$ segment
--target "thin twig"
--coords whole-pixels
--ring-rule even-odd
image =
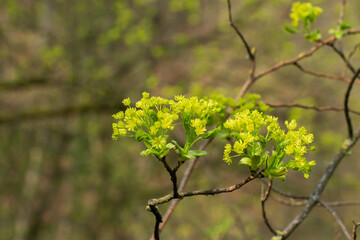
[[[251,68],[250,72],[249,77],[244,83],[242,88],[239,93],[235,99],[235,101],[239,100],[239,98],[240,98],[245,95],[245,94],[253,83],[255,82],[256,58],[255,60],[255,49],[252,50],[249,45],[245,38],[234,23],[232,17],[232,13],[231,0],[227,0],[228,10],[228,17],[230,26],[232,27],[243,43],[244,44],[251,62]]]
[[[272,191],[273,191],[283,196],[288,198],[299,199],[306,199],[306,200],[310,198],[307,196],[296,195],[288,193],[286,193],[280,190],[273,186],[272,187]],[[268,185],[268,182],[264,179],[260,179],[260,182],[261,180],[263,184]]]
[[[200,190],[188,192],[179,192],[178,194],[180,198],[182,198],[201,195],[213,195],[225,193],[229,193],[239,189],[246,184],[254,179],[263,177],[262,173],[260,173],[256,175],[252,175],[244,179],[240,182],[231,186],[223,188],[219,188],[204,190]],[[163,204],[170,201],[174,198],[173,194],[169,194],[167,195],[156,199],[152,199],[148,201],[148,206],[153,206],[161,204]]]
[[[326,209],[328,210],[335,219],[339,225],[342,230],[344,234],[348,240],[352,240],[352,239],[349,232],[347,230],[344,224],[336,212],[328,205],[323,201],[320,199],[319,198],[319,203]]]
[[[306,200],[294,200],[293,198],[289,198],[289,200],[272,195],[271,197],[278,202],[284,205],[295,207],[305,206],[307,202]],[[360,201],[335,201],[331,202],[326,202],[327,205],[331,207],[335,207],[352,206],[360,206]]]
[[[162,217],[157,206],[151,205],[150,204],[148,208],[154,215],[156,220],[155,224],[154,231],[153,235],[155,240],[160,240],[159,233],[159,226],[162,221]]]
[[[321,107],[305,105],[296,103],[277,103],[279,104],[272,103],[268,103],[266,102],[267,105],[274,108],[289,107],[294,107],[298,108],[309,109],[317,111],[330,111],[343,112],[344,110],[344,108],[335,107],[329,106],[325,106]],[[360,111],[356,111],[351,109],[349,109],[349,112],[351,112],[357,115],[360,115]]]
[[[312,55],[312,54],[325,45],[332,42],[336,41],[336,38],[334,37],[330,37],[324,41],[319,43],[311,48],[311,49],[305,52],[301,53],[296,57],[292,59],[284,61],[281,62],[265,70],[259,74],[255,76],[255,78],[256,80],[266,75],[279,69],[288,65],[290,65]]]
[[[349,54],[347,58],[347,59],[349,62],[356,51],[358,48],[359,50],[360,44],[360,43],[357,43],[354,47],[353,49]]]
[[[300,69],[298,70],[300,70],[305,73],[311,75],[324,78],[338,80],[343,81],[349,83],[351,82],[351,80],[347,78],[340,76],[328,75],[328,74],[312,71],[305,69],[297,62],[295,62],[294,65]],[[360,84],[360,81],[358,80],[354,83],[359,84]]]
[[[349,85],[345,95],[344,108],[345,116],[348,128],[348,131],[350,139],[354,138],[353,137],[353,130],[350,116],[349,112],[349,108],[348,104],[351,90],[357,77],[359,76],[360,72],[360,67],[354,75]]]
[[[329,180],[339,164],[346,155],[347,152],[353,147],[360,137],[360,127],[355,133],[355,137],[352,139],[347,139],[342,146],[337,155],[335,155],[331,162],[325,170],[323,174],[315,188],[307,203],[303,209],[288,225],[282,232],[284,233],[283,240],[290,236],[301,223],[306,219],[308,215],[312,210],[315,205],[319,202],[320,195],[324,190]]]
[[[353,219],[352,221],[354,225],[353,228],[353,232],[352,239],[355,240],[356,240],[357,236],[356,231],[358,226],[360,226],[360,222],[358,222],[356,223]]]
[[[269,198],[272,186],[272,179],[270,179],[268,183],[268,187],[264,195],[262,196],[261,201],[262,213],[263,219],[266,225],[271,232],[275,235],[276,235],[276,231],[274,229],[271,225],[268,218],[267,219],[265,207],[265,203],[267,200]]]
[[[325,40],[312,47],[312,48],[305,52],[301,53],[297,56],[292,59],[284,61],[281,62],[265,70],[259,74],[254,77],[255,80],[257,80],[264,76],[281,68],[292,64],[310,56],[319,49],[324,46],[334,42],[336,41],[336,38],[333,36]],[[350,35],[359,34],[360,30],[358,29],[356,30],[350,30],[346,32],[346,35]]]
[[[343,21],[345,9],[346,4],[346,0],[343,0],[342,3],[341,9],[340,12],[338,21],[338,25],[340,25]]]
[[[180,161],[179,161],[177,166],[173,169],[171,169],[171,168],[166,161],[166,157],[162,157],[164,158],[158,158],[163,164],[165,168],[168,172],[170,176],[172,184],[173,184],[173,194],[174,198],[179,198],[178,192],[177,181],[177,177],[176,173],[178,169],[181,165]]]
[[[347,68],[351,70],[351,72],[355,74],[355,69],[352,65],[348,60],[345,55],[340,49],[335,46],[333,42],[330,42],[326,44],[331,47],[340,57],[344,62],[346,64]]]
[[[236,26],[233,22],[232,16],[232,12],[231,1],[229,0],[227,0],[228,9],[228,13],[229,23],[230,25],[235,31],[242,41],[245,46],[246,49],[250,59],[253,61],[255,59],[255,55],[253,54],[249,45],[243,35]]]

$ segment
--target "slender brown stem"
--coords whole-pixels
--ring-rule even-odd
[[[233,22],[232,15],[232,10],[231,1],[229,0],[227,0],[228,10],[228,17],[230,26],[231,26],[240,38],[243,43],[244,44],[248,54],[249,58],[253,61],[255,59],[255,55],[252,52],[250,47],[242,33],[239,30]]]
[[[347,58],[347,59],[349,62],[356,51],[357,50],[360,48],[360,43],[359,43],[355,45],[353,49],[349,54]]]
[[[288,107],[294,107],[298,108],[309,109],[317,111],[330,111],[343,112],[344,110],[344,108],[335,107],[329,106],[325,106],[321,107],[305,105],[296,103],[277,103],[279,104],[271,103],[264,103],[271,107],[275,108]],[[360,111],[356,111],[351,109],[347,109],[350,110],[348,111],[357,115],[360,115]]]
[[[268,186],[268,187],[264,195],[262,196],[261,201],[262,213],[263,219],[266,225],[271,232],[275,235],[276,235],[276,231],[274,229],[271,225],[269,221],[269,220],[266,215],[265,204],[270,195],[271,190],[272,186],[272,179],[269,179]]]
[[[293,207],[296,207],[305,206],[307,202],[306,200],[296,200],[292,198],[291,198],[288,200],[272,195],[272,199],[273,198],[278,202],[285,205]],[[331,202],[326,202],[327,205],[331,207],[335,207],[352,206],[360,206],[360,201],[335,201]]]
[[[317,44],[307,51],[299,54],[298,56],[292,59],[285,61],[283,61],[265,70],[259,74],[255,76],[255,78],[256,80],[264,76],[281,68],[286,66],[294,64],[294,63],[299,61],[310,56],[319,49],[329,43],[336,41],[336,38],[334,37],[330,37],[324,41]]]
[[[280,190],[273,186],[272,187],[272,191],[273,191],[283,196],[288,198],[299,199],[306,199],[306,200],[310,198],[307,196],[296,195],[292,194],[286,193]],[[263,183],[263,184],[267,185],[268,184],[265,179],[260,179]]]
[[[340,12],[338,21],[338,25],[340,25],[343,21],[345,10],[346,4],[346,0],[342,0],[342,4]]]
[[[173,194],[174,198],[179,198],[178,192],[177,181],[177,177],[176,173],[178,169],[181,165],[181,164],[179,161],[178,164],[174,169],[171,169],[171,168],[166,161],[166,157],[162,157],[164,158],[158,158],[163,164],[165,168],[168,172],[170,176],[172,184],[173,184]]]
[[[312,71],[305,69],[297,62],[293,64],[297,67],[298,67],[299,70],[307,74],[312,75],[318,77],[337,80],[343,81],[349,83],[351,82],[351,79],[350,79],[340,76],[329,75],[324,73]],[[357,81],[354,83],[359,84],[360,84],[360,81]]]
[[[250,176],[238,183],[224,188],[219,188],[204,190],[200,190],[188,192],[179,192],[178,194],[180,198],[190,197],[194,196],[203,195],[213,195],[225,193],[229,193],[239,189],[246,184],[254,179],[263,177],[262,173],[258,173],[260,174]],[[163,204],[170,201],[174,198],[173,194],[169,194],[167,195],[156,199],[152,199],[148,201],[148,206],[153,206],[161,204]]]
[[[297,56],[292,59],[284,61],[281,62],[265,70],[259,74],[254,76],[254,80],[257,80],[264,76],[281,68],[290,65],[294,64],[294,63],[299,61],[310,56],[322,47],[336,41],[336,38],[333,36],[317,44],[308,50],[308,51],[301,53]],[[351,30],[347,31],[346,35],[350,35],[359,34],[360,30],[356,29],[357,30]]]
[[[350,94],[351,91],[355,81],[358,76],[359,76],[360,72],[360,68],[359,68],[354,75],[349,85],[345,95],[344,108],[345,116],[348,128],[349,138],[352,139],[353,137],[353,129],[351,120],[349,112],[349,106],[348,106]]]
[[[155,223],[154,231],[153,235],[155,240],[160,240],[159,231],[159,226],[162,221],[162,217],[157,206],[149,205],[149,207],[150,211],[154,214],[156,222]]]
[[[358,222],[356,223],[353,219],[352,221],[354,225],[353,228],[353,232],[352,239],[355,240],[356,240],[357,236],[356,230],[357,232],[357,227],[360,226],[360,222]]]
[[[335,46],[334,42],[330,42],[326,44],[331,47],[340,57],[344,62],[346,64],[347,68],[351,70],[351,72],[355,74],[356,73],[355,69],[352,65],[348,60],[344,54],[340,49]]]
[[[319,203],[327,210],[328,210],[335,219],[339,225],[347,239],[349,240],[353,240],[352,239],[344,224],[338,215],[330,206],[320,199],[319,198]]]

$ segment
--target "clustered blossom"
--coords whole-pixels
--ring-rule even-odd
[[[239,164],[242,165],[244,164],[249,165],[252,170],[257,170],[263,166],[265,176],[270,177],[284,178],[287,173],[287,169],[291,169],[303,172],[306,179],[309,175],[308,172],[311,171],[311,167],[315,165],[314,161],[307,162],[303,155],[307,152],[307,145],[313,142],[313,135],[310,133],[308,134],[305,128],[301,127],[296,131],[297,125],[295,119],[290,122],[286,121],[285,124],[288,130],[287,133],[281,129],[275,117],[266,115],[256,110],[246,110],[242,112],[236,113],[233,119],[229,119],[224,123],[224,127],[230,130],[230,135],[236,139],[234,145],[228,144],[225,147],[223,160],[228,164],[232,164],[232,158],[241,157]],[[265,149],[268,142],[272,142],[273,150],[270,152]],[[288,161],[284,163],[283,159],[289,155]],[[262,134],[266,128],[266,135]],[[234,153],[233,156],[229,154]]]
[[[286,132],[280,128],[277,118],[263,113],[269,108],[259,100],[259,95],[251,95],[236,102],[224,97],[204,98],[192,97],[188,98],[182,95],[175,96],[171,101],[160,97],[151,97],[145,91],[141,100],[135,103],[135,107],[131,107],[131,100],[127,98],[123,100],[123,104],[128,108],[124,111],[120,111],[112,116],[119,122],[113,124],[113,139],[123,136],[135,137],[139,141],[143,141],[147,148],[140,153],[145,156],[150,155],[162,158],[173,148],[179,155],[179,160],[183,161],[205,155],[205,151],[191,149],[197,140],[212,138],[222,129],[224,136],[236,138],[234,144],[226,144],[223,159],[227,164],[232,164],[234,158],[239,157],[239,165],[248,165],[251,171],[263,170],[262,172],[265,177],[285,179],[288,169],[302,171],[307,179],[311,168],[315,165],[314,161],[307,162],[304,156],[307,152],[307,145],[312,143],[314,136],[303,127],[298,128],[295,120],[285,122],[287,130]],[[169,141],[169,132],[173,131],[176,125],[183,125],[187,139],[184,146],[180,146],[175,140]],[[232,107],[234,116],[219,124],[219,128],[208,126],[224,118],[226,106]]]
[[[319,7],[313,7],[311,3],[307,3],[295,2],[292,6],[290,17],[293,21],[292,24],[295,28],[298,24],[300,20],[305,24],[307,24],[307,22],[313,22],[315,18],[321,14],[323,10]]]
[[[123,99],[123,104],[128,107],[125,111],[120,111],[112,116],[119,122],[113,124],[113,139],[117,139],[120,136],[127,136],[134,137],[138,140],[144,142],[148,149],[142,152],[143,156],[151,154],[162,158],[170,149],[175,148],[175,145],[167,141],[168,136],[166,132],[174,130],[175,126],[180,123],[184,126],[187,138],[185,154],[189,151],[190,147],[208,131],[207,126],[209,117],[217,113],[221,110],[218,102],[211,99],[199,99],[196,97],[187,98],[181,95],[175,96],[174,100],[170,100],[159,97],[150,97],[148,93],[144,92],[141,100],[135,103],[135,107],[130,106],[131,102],[129,98]]]

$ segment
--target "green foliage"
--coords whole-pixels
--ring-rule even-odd
[[[313,6],[311,3],[307,3],[295,2],[292,6],[290,17],[292,20],[291,26],[287,24],[283,27],[290,33],[297,33],[299,32],[304,34],[305,38],[312,42],[318,41],[322,38],[320,31],[317,29],[312,29],[312,26],[316,19],[322,12],[322,8]],[[299,22],[303,22],[302,26],[299,26]]]
[[[224,127],[230,130],[230,135],[235,138],[235,144],[226,144],[224,152],[224,161],[228,164],[232,164],[232,159],[240,157],[239,165],[248,165],[252,171],[257,171],[263,167],[265,177],[274,178],[279,178],[284,179],[288,169],[291,169],[304,172],[304,178],[308,178],[311,167],[315,165],[314,161],[307,162],[303,156],[307,151],[306,145],[313,141],[313,135],[308,133],[304,127],[301,127],[296,131],[297,125],[295,120],[285,123],[288,130],[286,134],[280,127],[275,117],[263,114],[256,110],[245,110],[242,112],[236,113],[233,119],[229,119],[224,123]],[[266,136],[261,132],[265,126],[267,130]],[[283,160],[287,156],[289,156],[289,161],[285,163]],[[266,149],[269,145],[273,148],[270,151]],[[229,154],[234,153],[234,155]]]
[[[149,97],[149,93],[143,93],[143,98],[136,103],[136,108],[130,107],[130,99],[128,98],[123,101],[124,105],[128,107],[127,111],[118,113],[112,116],[120,122],[113,124],[113,138],[116,139],[120,136],[126,136],[135,137],[137,141],[142,141],[148,148],[141,153],[143,156],[152,155],[161,158],[168,153],[170,149],[174,149],[179,154],[182,161],[195,158],[206,154],[206,152],[197,150],[191,150],[191,148],[198,140],[210,138],[214,136],[218,133],[219,129],[217,128],[209,131],[207,128],[209,117],[217,113],[221,110],[218,103],[211,99],[199,99],[196,97],[187,98],[184,96],[175,96],[174,100],[170,100],[159,97]],[[167,133],[174,130],[175,126],[180,124],[183,126],[186,134],[186,142],[184,147],[181,147],[175,140],[169,141]]]
[[[292,169],[303,172],[305,177],[308,178],[311,167],[315,165],[315,161],[307,162],[303,156],[307,151],[306,145],[313,141],[313,135],[308,133],[304,127],[297,128],[296,120],[285,122],[288,132],[286,133],[281,129],[275,117],[264,114],[268,107],[259,100],[260,96],[256,94],[247,95],[238,102],[220,95],[199,99],[195,97],[187,98],[181,95],[170,100],[159,97],[151,97],[144,91],[142,99],[135,104],[135,108],[130,106],[131,102],[129,98],[123,100],[123,104],[128,107],[125,112],[121,111],[112,116],[119,121],[113,124],[113,139],[123,136],[135,137],[137,141],[144,142],[147,148],[141,154],[145,156],[150,155],[160,158],[166,156],[172,148],[179,154],[179,159],[183,161],[205,155],[205,151],[190,149],[199,139],[209,139],[214,137],[222,130],[222,136],[227,138],[234,137],[236,141],[233,145],[226,144],[223,158],[226,163],[231,164],[234,157],[241,157],[238,165],[248,165],[251,171],[257,171],[262,168],[265,177],[285,179],[288,169]],[[174,140],[169,140],[168,132],[174,131],[176,125],[182,125],[185,131],[186,137],[185,145],[181,146]],[[230,113],[235,117],[225,121],[226,112],[229,107],[233,109]],[[219,126],[209,130],[207,126],[215,124]],[[262,127],[267,129],[267,134],[263,135]],[[285,163],[283,159],[289,155],[289,161]],[[267,146],[274,147],[270,151]],[[232,152],[236,154],[230,156]]]
[[[333,34],[336,38],[336,39],[340,39],[346,34],[346,30],[348,30],[352,27],[349,24],[343,21],[342,21],[336,29],[331,29],[329,30],[329,34]]]
[[[55,63],[64,57],[65,53],[64,49],[63,47],[59,45],[54,45],[56,46],[49,47],[42,49],[41,55],[44,66],[48,67],[48,68],[52,67]]]

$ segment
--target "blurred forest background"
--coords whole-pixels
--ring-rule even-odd
[[[124,108],[121,102],[126,96],[138,101],[143,91],[166,97],[182,94],[202,96],[217,92],[234,98],[246,79],[250,68],[244,47],[228,23],[226,2],[218,0],[39,0],[0,0],[0,239],[45,239],[63,240],[100,239],[148,239],[153,231],[154,217],[145,210],[147,200],[171,192],[171,184],[168,175],[157,160],[139,156],[143,146],[132,139],[122,138],[112,142],[111,115]],[[214,197],[196,197],[181,201],[161,235],[163,239],[269,239],[271,235],[262,220],[260,204],[261,181],[255,181],[236,192]],[[245,36],[250,45],[256,47],[258,72],[309,49],[313,45],[300,35],[291,35],[284,31],[283,25],[290,22],[289,14],[293,0],[233,0],[233,20]],[[297,108],[274,108],[273,115],[279,117],[280,121],[295,118],[315,135],[316,152],[309,154],[309,160],[317,160],[317,165],[307,181],[301,173],[289,172],[286,182],[275,181],[275,186],[287,192],[306,195],[311,193],[322,172],[348,135],[343,112],[319,112]],[[347,83],[306,75],[293,66],[288,66],[261,79],[250,89],[250,93],[259,93],[265,103],[300,103],[309,105],[342,107]],[[247,175],[247,169],[226,165],[222,160],[224,140],[216,139],[207,149],[209,154],[199,162],[186,189],[191,190],[232,185]],[[360,176],[359,147],[355,146],[351,156],[343,161],[323,195],[323,201],[360,200]],[[318,207],[289,239],[334,239],[341,231],[328,212]],[[340,58],[328,47],[324,47],[311,57],[302,61],[303,66],[315,71],[351,77]],[[316,22],[324,37],[330,36],[327,31],[336,26],[341,4],[341,0],[313,0],[312,3],[325,9]],[[271,198],[267,205],[268,216],[276,229],[282,229],[301,208],[285,206]],[[360,26],[360,0],[348,1],[344,20],[356,29]],[[349,230],[352,226],[351,220],[360,221],[360,206],[336,208]],[[358,34],[341,40],[344,53],[349,53],[360,40]],[[350,108],[360,110],[360,87],[355,85],[351,97]],[[352,59],[355,67],[360,66],[360,54],[357,50]],[[352,115],[354,126],[358,125],[360,117]],[[166,204],[159,209],[165,213]],[[185,169],[180,169],[180,178]]]

